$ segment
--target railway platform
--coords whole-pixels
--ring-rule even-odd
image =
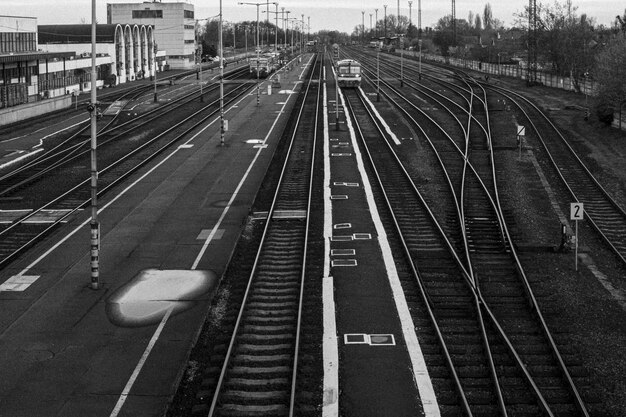
[[[4,370],[0,385],[0,414],[10,416],[135,416],[162,415],[175,391],[192,345],[206,316],[213,292],[225,268],[293,105],[309,57],[305,56],[291,71],[281,73],[281,88],[267,88],[268,79],[261,84],[258,105],[255,89],[225,112],[229,127],[221,144],[219,119],[214,119],[186,142],[173,149],[102,200],[99,213],[101,245],[99,261],[100,280],[98,291],[91,288],[90,245],[88,210],[72,220],[12,266],[0,272],[0,366]],[[30,134],[12,143],[16,149],[29,147],[38,138]]]

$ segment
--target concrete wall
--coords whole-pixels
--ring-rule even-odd
[[[64,95],[64,96],[52,98],[31,103],[24,104],[19,106],[6,108],[0,110],[0,126],[15,123],[29,118],[34,117],[54,111],[64,109],[72,105],[73,95]]]

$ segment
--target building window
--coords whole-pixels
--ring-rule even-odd
[[[33,33],[0,32],[0,53],[23,52],[36,51],[36,34]]]
[[[184,10],[184,18],[194,19],[194,11],[190,10]]]
[[[132,18],[135,19],[146,19],[163,18],[163,11],[161,10],[154,10],[147,9],[143,10],[133,10],[132,13]]]

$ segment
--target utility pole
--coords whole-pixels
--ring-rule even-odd
[[[361,39],[362,37],[361,42],[363,45],[365,37],[364,30],[364,19],[365,11],[362,11],[362,19],[361,35]]]
[[[387,5],[384,5],[384,36],[385,40],[384,43],[386,42],[387,36],[387,20],[386,16]]]
[[[375,14],[376,30],[376,38],[380,37],[379,36],[378,29],[378,8],[375,9]]]
[[[223,44],[223,37],[222,30],[223,32],[222,5],[222,0],[220,0],[219,5],[220,10],[219,19],[219,38],[220,60],[220,145],[224,146],[225,127],[224,112],[224,67]]]
[[[412,8],[411,10],[412,5],[412,1],[408,1],[409,7],[409,27],[410,27],[412,23],[412,18],[411,20],[412,14]]]
[[[397,35],[400,33],[400,0],[397,0]]]
[[[537,13],[536,0],[529,0],[529,14],[528,37],[528,54],[527,77],[527,86],[534,86],[537,82]]]
[[[97,184],[98,175],[97,166],[97,116],[98,112],[97,105],[97,83],[96,60],[96,0],[92,0],[91,54],[91,102],[88,108],[90,110],[91,132],[91,208],[90,234],[91,236],[90,242],[91,248],[91,288],[95,290],[99,290],[99,262],[100,240],[100,225],[98,219]]]
[[[457,42],[457,38],[456,21],[456,11],[455,0],[452,0],[452,12],[453,40],[453,46],[456,46]]]
[[[421,0],[418,0],[418,32],[420,39],[421,37],[422,32],[421,21]]]

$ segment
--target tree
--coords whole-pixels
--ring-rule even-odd
[[[596,64],[593,74],[595,80],[598,86],[598,94],[597,109],[600,117],[602,112],[607,115],[605,121],[612,122],[612,117],[613,112],[626,98],[626,36],[618,36],[609,42],[606,48],[596,56]]]
[[[487,3],[484,8],[483,17],[483,23],[485,30],[489,30],[493,29],[493,16],[491,7],[490,3]]]
[[[480,33],[482,30],[482,23],[481,18],[479,14],[476,14],[475,19],[474,27],[477,32]]]
[[[577,8],[572,5],[571,0],[563,2],[555,0],[553,5],[537,4],[537,29],[538,61],[551,67],[554,73],[563,76],[571,76],[576,89],[580,91],[579,81],[581,76],[593,68],[594,56],[597,50],[594,46],[595,42],[595,34],[594,21],[585,15],[577,16],[576,12]],[[523,27],[527,27],[529,14],[527,6],[518,21]]]
[[[615,26],[621,28],[622,33],[626,34],[626,8],[623,16],[617,15],[616,18]]]
[[[434,44],[440,49],[442,56],[449,56],[449,48],[456,46],[454,43],[453,27],[452,22],[452,15],[448,15],[440,18],[435,28],[435,32],[432,39]]]

